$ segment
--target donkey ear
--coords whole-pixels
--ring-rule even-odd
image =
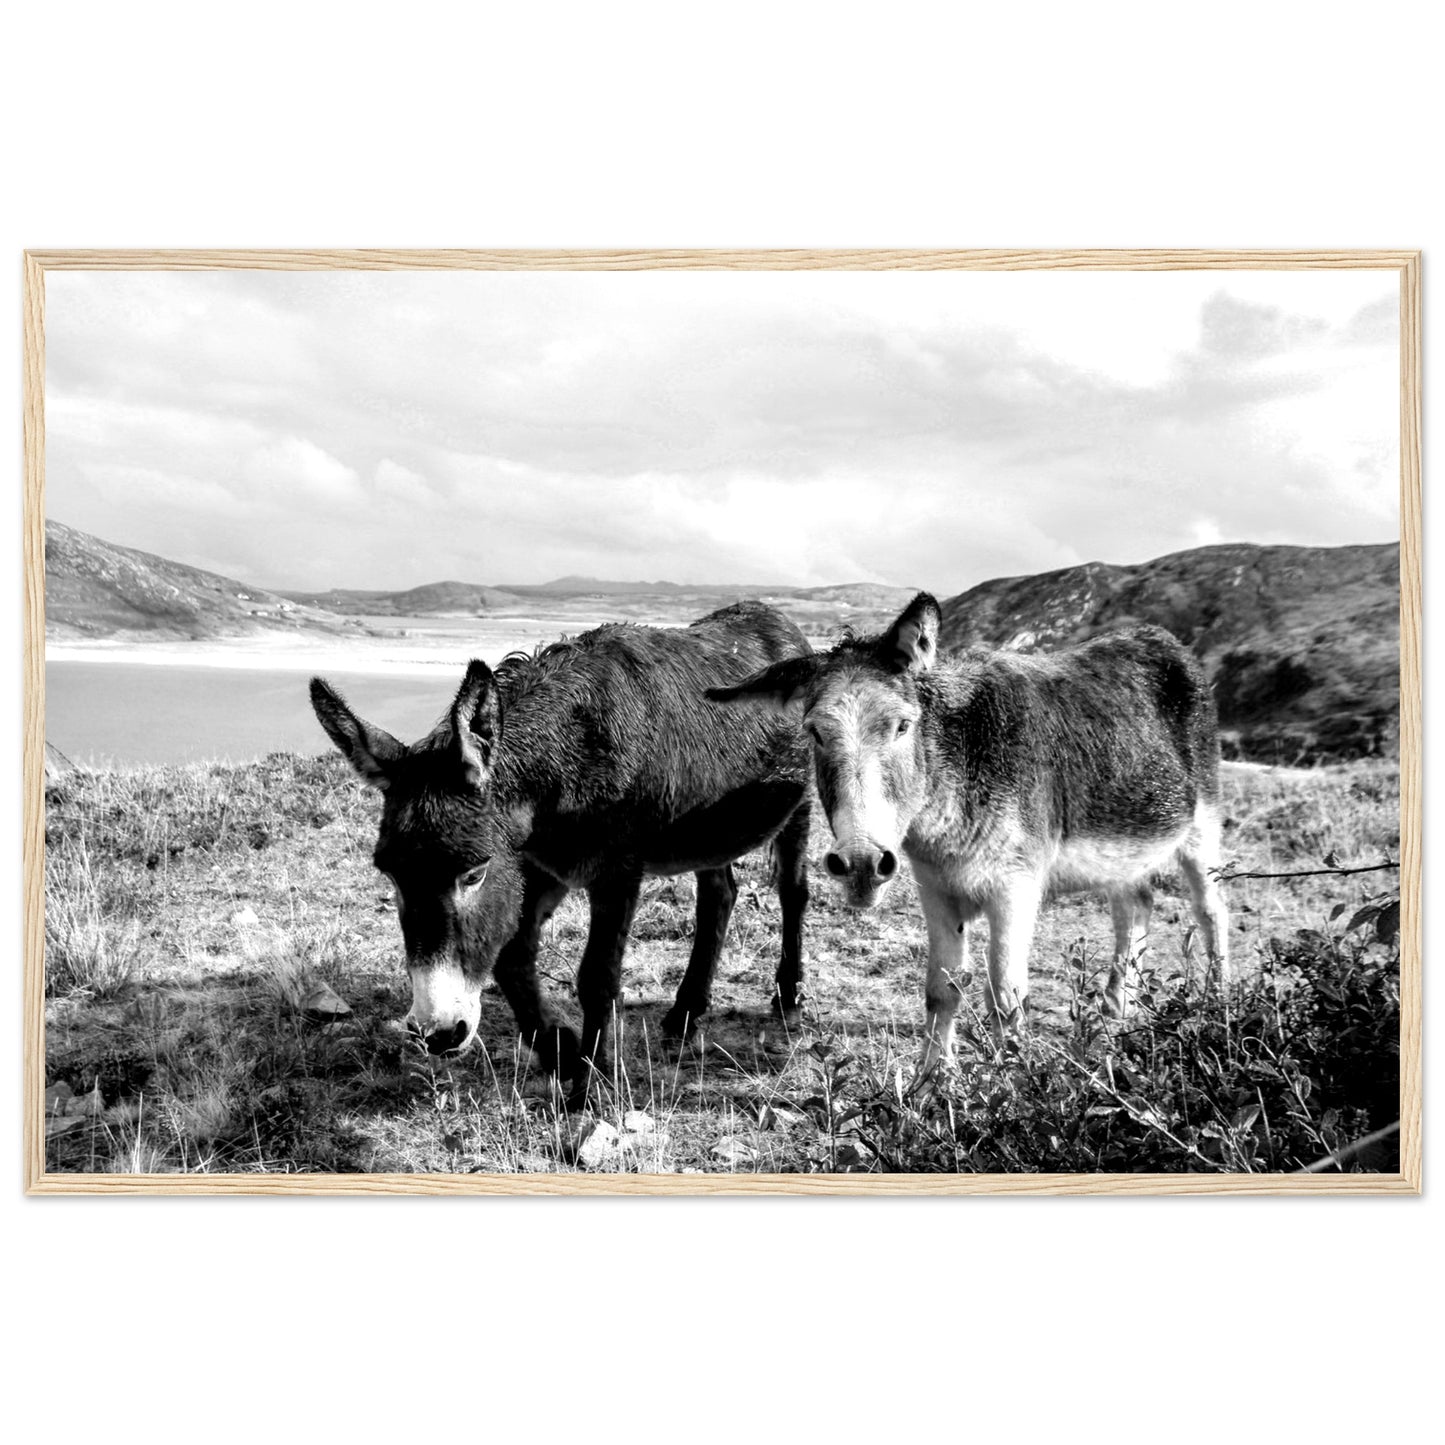
[[[359,719],[338,693],[320,677],[312,677],[310,684],[310,698],[317,718],[332,741],[366,782],[380,789],[387,788],[392,765],[406,752],[405,747],[390,734]]]
[[[755,673],[733,686],[707,689],[705,696],[712,702],[734,704],[741,700],[751,700],[762,703],[777,711],[783,711],[801,702],[806,689],[818,671],[821,659],[815,654],[786,658]]]
[[[451,709],[450,717],[453,741],[468,784],[475,787],[483,787],[490,775],[493,757],[502,735],[502,707],[500,695],[492,670],[485,662],[473,658]]]
[[[878,644],[878,655],[885,665],[897,672],[921,673],[932,668],[936,660],[942,609],[930,593],[920,592],[894,622]]]

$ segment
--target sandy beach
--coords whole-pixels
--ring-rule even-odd
[[[204,667],[233,670],[315,672],[342,671],[387,676],[421,676],[465,666],[470,658],[479,657],[494,665],[510,652],[555,639],[555,626],[540,621],[530,628],[524,622],[457,631],[420,631],[392,637],[358,637],[341,641],[325,638],[277,635],[198,641],[137,641],[46,642],[46,663],[79,662],[101,664]]]
[[[482,647],[462,642],[442,647],[403,642],[357,640],[344,647],[320,645],[313,639],[247,639],[230,642],[209,641],[138,644],[127,642],[85,644],[47,643],[46,663],[122,664],[155,667],[200,667],[248,671],[293,671],[298,673],[357,672],[386,676],[417,676],[465,666],[470,657],[479,656],[494,664],[512,647],[492,644]],[[514,647],[531,645],[520,638]]]
[[[586,631],[616,617],[578,614],[569,616],[474,618],[450,617],[358,619],[375,625],[387,635],[338,638],[276,633],[198,641],[172,640],[46,640],[46,663],[126,664],[156,667],[177,666],[272,672],[324,673],[334,671],[396,677],[418,677],[463,667],[474,656],[494,665],[508,654]],[[675,618],[647,617],[651,625],[682,625]]]

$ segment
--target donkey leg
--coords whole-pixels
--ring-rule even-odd
[[[1217,973],[1221,980],[1227,982],[1229,975],[1228,946],[1228,917],[1221,890],[1212,871],[1218,867],[1217,853],[1207,846],[1180,854],[1180,870],[1190,894],[1193,911],[1206,954],[1210,973]]]
[[[801,1010],[806,998],[804,987],[803,927],[810,894],[808,879],[807,855],[811,820],[811,802],[806,796],[775,839],[773,851],[781,916],[781,952],[772,1009],[788,1029],[796,1029],[801,1021]]]
[[[914,871],[928,932],[928,959],[925,992],[927,1010],[925,1040],[916,1077],[921,1081],[928,1077],[941,1059],[946,1066],[953,1061],[955,1016],[962,996],[961,987],[968,960],[968,922],[973,914],[932,877],[915,865]]]
[[[566,885],[530,865],[524,865],[523,901],[518,931],[500,952],[494,967],[494,978],[511,1006],[521,1040],[536,1052],[544,1068],[570,1078],[577,1073],[580,1060],[577,1037],[570,1028],[555,1019],[541,995],[535,965],[543,928],[569,890]]]
[[[583,1013],[582,1059],[591,1074],[604,1072],[609,1066],[613,1023],[621,993],[622,962],[642,883],[638,876],[606,880],[588,887],[591,913],[589,931],[577,977],[577,990]]]
[[[695,931],[689,962],[674,1003],[663,1018],[664,1036],[681,1039],[688,1037],[709,1006],[712,981],[738,891],[732,866],[728,864],[721,868],[698,871]]]
[[[985,1002],[997,1040],[1021,1026],[1028,989],[1028,956],[1042,899],[1042,887],[1039,879],[1031,875],[1015,875],[1004,882],[986,905],[990,931]]]
[[[1101,1007],[1107,1016],[1121,1019],[1127,1016],[1133,1004],[1133,974],[1147,939],[1153,904],[1153,890],[1146,881],[1118,886],[1109,895],[1115,938],[1114,958]]]

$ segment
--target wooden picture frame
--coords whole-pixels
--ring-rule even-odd
[[[941,250],[170,251],[36,250],[24,258],[25,617],[24,810],[24,1186],[30,1194],[593,1194],[868,1195],[1049,1194],[1417,1194],[1422,1182],[1421,681],[1421,259],[1419,251]],[[58,271],[165,271],[230,269],[259,270],[977,270],[1059,270],[1088,271],[1369,269],[1397,274],[1400,288],[1401,1036],[1400,1167],[1397,1173],[916,1175],[567,1174],[563,1175],[322,1174],[134,1175],[47,1173],[45,1165],[44,909],[45,831],[45,290],[47,273]]]

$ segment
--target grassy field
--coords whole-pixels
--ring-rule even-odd
[[[480,1044],[458,1062],[430,1060],[400,1027],[409,1002],[390,890],[369,865],[378,804],[338,758],[275,755],[260,763],[68,775],[47,798],[46,1026],[50,1169],[70,1171],[360,1171],[553,1172],[584,1167],[649,1171],[1058,1170],[1282,1170],[1302,1167],[1398,1117],[1398,958],[1394,872],[1227,883],[1236,981],[1225,994],[1208,989],[1178,884],[1161,888],[1138,1014],[1125,1026],[1105,1025],[1096,1006],[1111,939],[1104,904],[1087,896],[1048,907],[1034,948],[1031,1028],[999,1051],[966,1009],[958,1071],[921,1095],[908,1090],[922,1023],[924,933],[910,879],[903,878],[876,912],[845,912],[817,867],[807,933],[810,1005],[803,1030],[790,1036],[767,1017],[779,916],[761,854],[738,865],[741,894],[703,1039],[681,1051],[660,1041],[658,1024],[684,969],[691,926],[692,878],[648,882],[628,953],[619,1066],[587,1115],[568,1114],[515,1040],[502,996],[486,994]],[[1226,856],[1241,870],[1273,872],[1398,858],[1398,767],[1374,760],[1308,771],[1226,765]],[[570,982],[586,929],[585,899],[571,897],[552,922],[540,964],[559,1009],[578,1020]],[[352,1010],[333,1022],[318,1021],[313,990],[324,983]],[[1356,1163],[1393,1169],[1394,1158],[1376,1153]],[[978,1004],[981,936],[969,1001]]]

